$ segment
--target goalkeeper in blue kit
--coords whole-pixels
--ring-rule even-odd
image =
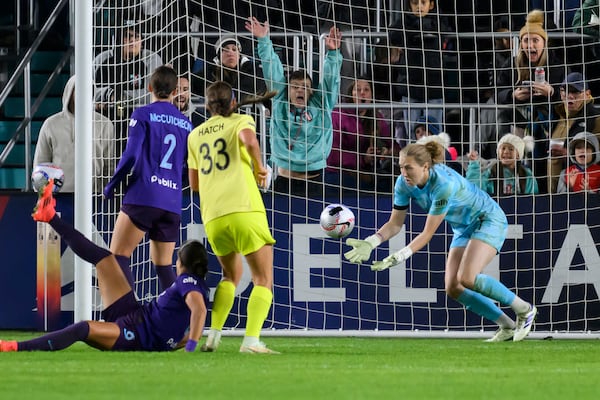
[[[500,250],[505,240],[508,223],[504,212],[493,199],[459,174],[444,164],[444,149],[436,141],[423,144],[412,144],[404,148],[400,154],[401,175],[397,178],[394,191],[394,206],[389,220],[374,234],[362,240],[347,239],[346,244],[354,248],[344,254],[350,262],[359,263],[369,260],[373,248],[401,232],[411,198],[428,213],[424,229],[405,247],[380,261],[373,262],[371,270],[381,271],[399,264],[429,243],[438,228],[444,220],[448,222],[454,234],[445,266],[445,290],[448,295],[475,313],[498,324],[499,328],[493,337],[486,341],[494,342],[523,340],[530,332],[537,310],[535,306],[523,300],[496,279],[481,273]],[[502,311],[493,300],[504,306],[510,306],[516,315],[516,322]]]

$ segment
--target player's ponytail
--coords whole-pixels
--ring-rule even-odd
[[[178,251],[178,256],[181,263],[189,273],[198,277],[199,278],[204,279],[208,271],[208,256],[204,246],[199,240],[189,240],[184,242]]]
[[[416,162],[421,166],[428,162],[432,167],[432,165],[445,162],[445,148],[438,142],[433,140],[422,143],[411,143],[400,151],[406,156],[413,157]]]
[[[206,103],[209,112],[214,115],[220,115],[226,117],[230,115],[239,108],[251,104],[261,103],[273,97],[278,93],[274,91],[268,92],[261,96],[246,97],[243,101],[238,102],[233,106],[231,102],[235,99],[232,87],[226,81],[216,81],[207,88],[206,93]]]

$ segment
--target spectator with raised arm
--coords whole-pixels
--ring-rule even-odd
[[[311,77],[303,70],[292,71],[287,78],[281,61],[274,49],[269,35],[269,24],[260,22],[251,16],[246,23],[246,29],[258,39],[258,53],[262,63],[265,81],[269,90],[274,90],[279,93],[272,99],[272,116],[270,122],[270,135],[271,159],[276,169],[277,177],[274,183],[274,191],[302,197],[323,197],[323,175],[332,146],[333,132],[331,115],[337,101],[339,94],[342,57],[340,53],[341,33],[333,26],[325,40],[327,52],[318,88],[313,90]]]
[[[556,193],[559,175],[567,166],[567,143],[578,133],[586,131],[600,135],[600,112],[594,105],[594,99],[589,88],[587,80],[581,73],[573,72],[567,76],[560,87],[560,96],[562,101],[554,107],[554,118],[552,122],[552,130],[550,144],[550,156],[548,160],[549,193]]]

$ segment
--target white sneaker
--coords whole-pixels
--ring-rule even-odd
[[[201,346],[200,350],[203,352],[212,352],[216,351],[220,343],[221,339],[221,332],[219,331],[215,331],[211,330],[208,335],[206,343]]]
[[[263,342],[259,342],[253,345],[249,345],[245,346],[243,344],[240,348],[240,353],[244,353],[265,354],[281,354],[281,353],[270,349],[266,347],[266,346]]]
[[[537,314],[537,308],[532,305],[530,310],[525,313],[517,315],[516,327],[514,332],[513,341],[520,341],[524,339],[529,333],[532,328],[535,318]]]
[[[485,342],[502,342],[512,340],[514,335],[515,330],[510,328],[499,328],[495,333],[493,337],[490,338],[485,340]]]

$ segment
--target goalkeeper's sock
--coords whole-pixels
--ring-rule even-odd
[[[171,286],[176,279],[176,274],[174,269],[171,264],[162,266],[156,265],[153,264],[155,268],[156,273],[160,283],[162,291],[166,290],[167,288]]]
[[[221,331],[224,325],[234,302],[235,292],[235,286],[230,280],[221,280],[217,286],[211,311],[211,329]]]
[[[125,256],[121,255],[115,255],[116,260],[119,265],[129,284],[133,291],[134,287],[134,282],[132,273],[130,265],[130,257]]]
[[[56,215],[48,222],[52,227],[62,238],[65,242],[74,252],[77,255],[84,260],[94,265],[98,264],[103,259],[113,254],[107,249],[98,246],[88,239],[71,225]]]
[[[491,300],[481,294],[467,288],[466,287],[456,300],[465,306],[465,308],[491,321],[497,321],[503,313],[499,307]]]
[[[55,351],[64,349],[79,341],[86,341],[88,337],[90,328],[88,321],[81,321],[56,332],[52,332],[37,338],[17,343],[18,351]]]
[[[247,308],[246,336],[259,338],[260,332],[267,316],[272,303],[273,295],[270,289],[263,286],[254,286],[249,297]]]
[[[485,296],[497,301],[504,306],[508,306],[512,304],[516,296],[515,294],[499,281],[487,275],[482,274],[478,274],[475,279],[473,290],[480,293]]]

